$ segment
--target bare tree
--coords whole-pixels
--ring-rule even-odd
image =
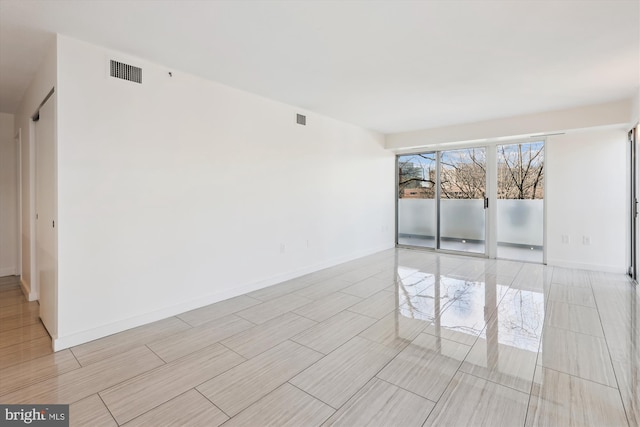
[[[421,189],[417,193],[420,198],[433,198],[435,185],[435,158],[434,154],[418,154],[409,156],[402,156],[399,158],[398,169],[399,177],[398,181],[399,185],[399,197],[402,198],[405,196],[405,189]]]
[[[543,143],[539,142],[499,146],[498,152],[498,197],[504,199],[538,199],[543,197],[544,175]]]
[[[481,199],[485,197],[486,165],[485,150],[481,148],[469,148],[471,149],[459,150],[451,152],[444,152],[441,158],[441,193],[444,198],[457,199]]]
[[[436,155],[440,155],[440,185],[441,197],[452,199],[481,199],[485,197],[486,187],[486,148],[469,148],[467,149],[446,151],[439,153],[418,154],[399,157],[399,197],[434,198],[436,187]],[[498,199],[540,199],[544,197],[544,154],[542,141],[498,146],[498,160],[497,181]],[[406,190],[411,190],[412,196],[406,196]]]

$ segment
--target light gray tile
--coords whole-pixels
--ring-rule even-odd
[[[414,426],[418,427],[422,425],[435,404],[414,394],[378,379],[374,378],[368,383],[330,418],[323,426],[343,426],[347,427],[356,426],[398,426],[409,427]]]
[[[362,298],[366,298],[378,292],[383,290],[388,289],[394,284],[394,282],[374,277],[370,277],[362,280],[348,287],[343,289],[341,292],[356,296]]]
[[[334,412],[332,408],[289,384],[285,383],[243,411],[228,422],[225,427],[265,426],[292,427],[304,426],[309,427],[318,426]]]
[[[538,358],[538,363],[545,367],[613,387],[617,387],[611,361],[605,340],[602,338],[551,327],[544,327],[541,353]]]
[[[438,400],[455,374],[469,350],[468,346],[455,342],[437,338],[427,334],[421,334],[393,359],[377,376],[382,379],[433,401]]]
[[[473,281],[478,280],[482,280],[482,276],[485,274],[492,274],[487,271],[498,261],[494,260],[472,259],[468,259],[463,263],[448,270],[441,270],[441,274],[454,278],[459,278]],[[507,276],[507,274],[502,274],[503,276]],[[503,264],[506,261],[502,261]]]
[[[433,323],[423,330],[430,334],[468,345],[472,345],[485,327],[488,321],[505,294],[509,292],[508,287],[498,283],[498,276],[487,275],[486,282],[455,279],[450,277],[442,277],[430,292],[433,296],[434,302],[439,305],[434,311],[435,316]]]
[[[3,396],[2,401],[6,404],[19,403],[23,404],[27,402],[31,404],[67,404],[75,402],[121,382],[155,368],[163,364],[162,360],[147,348],[142,346],[118,355],[63,374],[21,389]]]
[[[499,260],[494,260],[495,262],[487,264],[485,272],[493,275],[514,277],[518,275],[521,271],[523,267],[523,263],[514,261],[506,260],[501,260],[497,259]]]
[[[209,322],[218,318],[227,316],[250,307],[257,305],[261,303],[259,300],[243,295],[236,297],[232,298],[184,313],[177,316],[179,318],[193,326],[198,326],[204,323]]]
[[[413,269],[403,269],[399,270],[394,267],[396,266],[391,266],[391,267],[384,269],[378,273],[374,274],[371,278],[381,280],[390,284],[394,283],[399,280],[412,274],[417,270]]]
[[[244,361],[242,357],[219,344],[215,344],[211,346],[171,363],[167,364],[118,384],[99,393],[105,403],[118,423],[122,424],[170,400],[209,379],[226,371]]]
[[[339,292],[328,295],[294,310],[294,312],[309,319],[319,322],[321,322],[327,319],[361,301],[361,298]]]
[[[542,293],[517,289],[509,289],[501,301],[496,312],[489,320],[486,327],[473,345],[460,370],[527,393],[530,391],[543,329],[544,319],[544,297]]]
[[[117,427],[118,425],[115,421],[106,407],[100,398],[96,393],[88,397],[70,405],[69,410],[69,423],[71,427],[82,427],[86,426],[99,427]]]
[[[347,287],[353,283],[339,278],[333,277],[318,282],[301,290],[296,291],[295,294],[309,299],[316,300],[324,297]]]
[[[294,292],[310,286],[310,283],[300,278],[296,278],[290,280],[254,291],[247,294],[247,296],[263,301],[268,301]]]
[[[590,288],[590,282],[589,275],[588,271],[584,270],[575,269],[559,267],[554,267],[552,279],[552,283],[557,284],[576,286]]]
[[[342,264],[317,271],[300,277],[300,279],[305,281],[311,284],[317,283],[324,280],[336,277],[353,269],[347,264]]]
[[[277,346],[212,379],[197,387],[199,391],[227,414],[233,416],[257,401],[321,358],[321,354],[290,341],[285,341]]]
[[[459,372],[455,376],[425,422],[424,426],[519,426],[524,424],[529,395],[468,374]]]
[[[380,319],[392,312],[397,308],[397,299],[396,294],[385,290],[377,293],[350,307],[349,310],[360,314],[375,318]]]
[[[571,304],[596,308],[594,297],[591,288],[587,287],[579,287],[567,285],[554,284],[550,289],[549,300],[551,301],[562,302]]]
[[[545,308],[546,314],[546,325],[600,337],[604,336],[598,312],[595,308],[555,301],[548,301]]]
[[[348,271],[335,277],[354,283],[359,282],[372,276],[380,272],[381,270],[374,267],[365,266],[363,267],[359,267]]]
[[[58,376],[81,367],[71,352],[67,349],[19,364],[0,369],[0,396],[16,390],[47,379]]]
[[[223,341],[222,344],[247,358],[252,358],[261,353],[285,341],[293,336],[314,326],[316,322],[292,313],[285,313],[285,314],[233,336]]]
[[[228,420],[229,418],[196,390],[192,389],[183,394],[176,397],[123,425],[129,427],[143,427],[147,426],[160,427],[183,426],[205,426],[216,427]]]
[[[327,354],[339,347],[374,323],[375,319],[364,316],[348,311],[344,311],[309,329],[293,337],[292,340],[322,353]]]
[[[360,336],[395,349],[400,350],[410,343],[425,327],[429,325],[429,322],[419,319],[415,319],[405,316],[397,310],[383,318],[358,335]]]
[[[628,419],[631,426],[640,425],[640,405],[638,399],[640,395],[640,342],[636,342],[635,347],[631,352],[631,356],[613,361],[614,372],[618,381],[619,390],[621,395]]]
[[[374,342],[358,337],[354,338],[316,363],[294,378],[289,382],[333,407],[338,408],[343,404],[365,384],[385,365],[396,355],[396,351]]]
[[[552,284],[553,267],[538,264],[524,263],[520,271],[511,284],[512,289],[517,289],[547,293]]]
[[[128,330],[93,341],[74,347],[71,349],[81,365],[85,366],[108,358],[153,341],[160,339],[191,328],[191,327],[175,317],[171,317],[162,320]]]
[[[621,399],[617,389],[609,387],[549,369],[541,368],[536,373],[536,379],[532,391],[526,423],[527,426],[624,426],[628,425]]]
[[[537,352],[542,335],[545,318],[545,297],[543,293],[534,291],[510,288],[501,300],[495,313],[489,320],[486,327],[479,336],[488,340],[492,343],[498,342],[515,347]]]
[[[493,341],[488,342],[483,337],[476,341],[459,370],[526,393],[530,391],[537,360],[537,351],[532,351]]]
[[[235,334],[246,330],[254,326],[254,324],[233,314],[225,317],[217,319],[172,335],[166,338],[152,342],[147,346],[152,350],[166,362],[174,361],[179,358],[195,352],[218,342]]]
[[[263,323],[311,302],[311,300],[292,294],[288,294],[262,303],[236,313],[238,315],[254,323],[259,324]]]

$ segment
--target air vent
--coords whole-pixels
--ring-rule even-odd
[[[142,83],[142,69],[128,64],[122,63],[111,59],[110,64],[110,75],[113,77],[122,79],[130,81],[137,83]]]
[[[299,114],[297,114],[297,124],[304,125],[306,125],[306,116]]]

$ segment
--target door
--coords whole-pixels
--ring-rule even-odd
[[[397,161],[398,178],[397,211],[398,216],[397,225],[397,244],[404,245],[435,248],[437,223],[436,216],[436,153],[421,153],[410,155],[398,156]]]
[[[638,241],[638,185],[639,179],[638,164],[640,159],[638,159],[638,147],[637,134],[638,126],[629,131],[630,156],[631,180],[630,187],[631,191],[630,204],[631,208],[630,212],[631,242],[629,274],[633,280],[638,280],[638,268],[637,263],[639,242]]]
[[[485,237],[486,221],[485,210],[488,206],[486,196],[486,151],[485,147],[443,151],[439,153],[439,174],[440,180],[439,193],[439,249],[458,251],[481,254],[486,254],[486,241]]]
[[[497,195],[496,200],[497,250],[496,254],[498,258],[543,263],[544,209],[544,141],[539,141],[500,145],[496,146],[497,156]]]
[[[35,208],[36,224],[36,274],[39,292],[40,318],[51,336],[56,339],[57,333],[57,217],[56,195],[57,185],[56,161],[55,118],[55,93],[40,107],[39,118],[35,123],[35,149],[36,165],[35,170],[36,192]]]

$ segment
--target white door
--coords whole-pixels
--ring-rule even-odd
[[[57,337],[57,211],[56,196],[57,184],[56,161],[55,118],[55,94],[53,94],[39,110],[39,120],[35,122],[36,192],[35,210],[36,214],[36,271],[39,290],[40,318],[53,339]]]

